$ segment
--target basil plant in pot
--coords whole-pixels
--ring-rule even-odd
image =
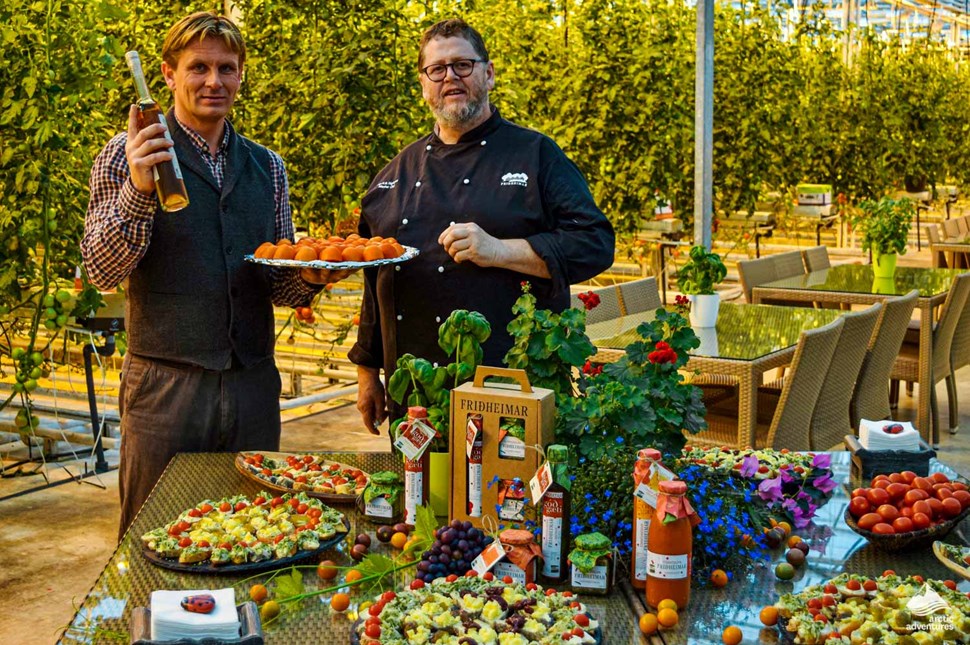
[[[691,302],[690,319],[691,325],[698,328],[715,328],[719,307],[720,297],[714,289],[726,277],[727,271],[720,256],[700,245],[691,248],[687,262],[678,271],[678,283],[680,291],[686,295]]]
[[[853,226],[861,233],[863,251],[871,251],[874,278],[891,278],[894,274],[898,255],[906,252],[908,235],[915,210],[915,204],[908,198],[895,199],[884,197],[877,202],[868,200],[859,204],[859,212],[852,220]]]

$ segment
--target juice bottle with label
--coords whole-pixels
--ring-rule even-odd
[[[482,414],[475,414],[468,417],[466,432],[474,438],[467,440],[471,442],[470,454],[468,454],[467,514],[471,517],[482,517],[482,496],[483,424]]]
[[[631,562],[631,585],[637,589],[644,589],[646,582],[648,539],[650,525],[654,515],[654,507],[634,493],[634,514]],[[634,492],[642,484],[649,481],[651,466],[655,463],[659,463],[663,455],[656,449],[645,448],[639,451],[633,475],[634,483]]]
[[[555,444],[548,447],[546,453],[547,459],[552,475],[552,483],[541,501],[541,540],[543,563],[541,574],[543,579],[548,582],[562,582],[568,574],[567,557],[567,549],[570,537],[571,495],[570,491],[571,483],[568,473],[568,448],[563,445]]]
[[[417,459],[404,458],[405,510],[404,522],[410,526],[414,526],[416,519],[416,507],[428,504],[430,499],[430,481],[429,470],[430,458],[429,451],[425,450],[423,454]],[[413,423],[419,419],[427,423],[428,413],[426,408],[419,406],[410,406],[408,410],[407,424]],[[403,432],[404,428],[400,427],[398,432]]]
[[[661,481],[654,520],[650,524],[648,539],[646,598],[648,604],[656,608],[663,599],[673,599],[681,610],[689,602],[692,551],[692,520],[693,510],[685,497],[687,486],[683,481]]]

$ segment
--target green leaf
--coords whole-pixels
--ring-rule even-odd
[[[299,570],[292,566],[288,573],[279,575],[273,579],[276,585],[276,597],[281,600],[299,595],[305,592],[303,581],[303,577]]]

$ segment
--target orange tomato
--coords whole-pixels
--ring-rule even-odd
[[[717,569],[712,572],[710,579],[712,584],[716,588],[720,588],[726,586],[728,583],[728,577],[725,571]]]
[[[294,257],[295,260],[307,262],[308,261],[313,261],[317,260],[318,254],[310,245],[304,245],[298,247]]]
[[[265,242],[258,247],[254,252],[254,256],[257,258],[272,258],[276,248],[276,246],[270,242]]]
[[[658,621],[657,616],[651,613],[644,613],[639,620],[639,627],[642,633],[646,635],[652,635],[658,630]]]
[[[380,247],[382,254],[385,259],[395,258],[399,256],[400,254],[394,244],[385,242],[380,245]]]
[[[383,240],[384,238],[380,236],[374,236],[367,240],[371,243],[379,244],[384,241]]]
[[[860,529],[871,531],[875,525],[881,523],[883,520],[879,514],[875,513],[868,513],[860,518],[857,523]]]
[[[359,235],[356,233],[352,233],[346,237],[346,241],[349,242],[356,240],[361,239]]]
[[[739,645],[743,639],[743,632],[736,626],[727,626],[722,633],[722,642],[726,645]]]
[[[343,262],[343,254],[341,249],[337,246],[331,245],[322,249],[319,254],[319,259],[323,261],[334,262]]]
[[[348,571],[345,577],[345,582],[349,584],[349,583],[353,583],[359,580],[363,577],[362,573],[359,570],[353,569]]]
[[[291,244],[284,244],[277,247],[274,253],[274,259],[292,260],[295,256],[296,250]]]
[[[331,599],[330,605],[333,610],[337,612],[344,612],[350,607],[350,598],[348,594],[344,593],[336,593]]]
[[[376,244],[372,244],[364,247],[363,256],[365,261],[374,261],[384,259],[384,256],[381,249],[381,246]]]
[[[673,628],[679,621],[679,617],[677,611],[669,608],[658,610],[657,618],[661,626],[665,628]]]
[[[343,237],[335,235],[332,235],[327,238],[328,243],[329,242],[334,243],[341,243],[345,241]]]
[[[351,245],[353,246],[347,246],[343,249],[342,254],[343,261],[360,262],[364,260],[364,250],[359,246]]]
[[[773,626],[777,624],[778,620],[778,609],[773,606],[766,606],[761,611],[759,617],[762,623],[767,626]]]
[[[286,245],[292,245],[292,241],[287,238],[282,238],[277,242],[277,246]]]

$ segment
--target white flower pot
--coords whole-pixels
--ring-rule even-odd
[[[691,303],[690,318],[691,326],[699,328],[715,328],[719,310],[720,294],[698,294],[687,296]]]
[[[692,350],[692,353],[700,356],[715,357],[719,357],[719,347],[717,334],[717,330],[713,327],[705,328],[698,327],[693,330],[700,341],[700,345],[696,350]]]

